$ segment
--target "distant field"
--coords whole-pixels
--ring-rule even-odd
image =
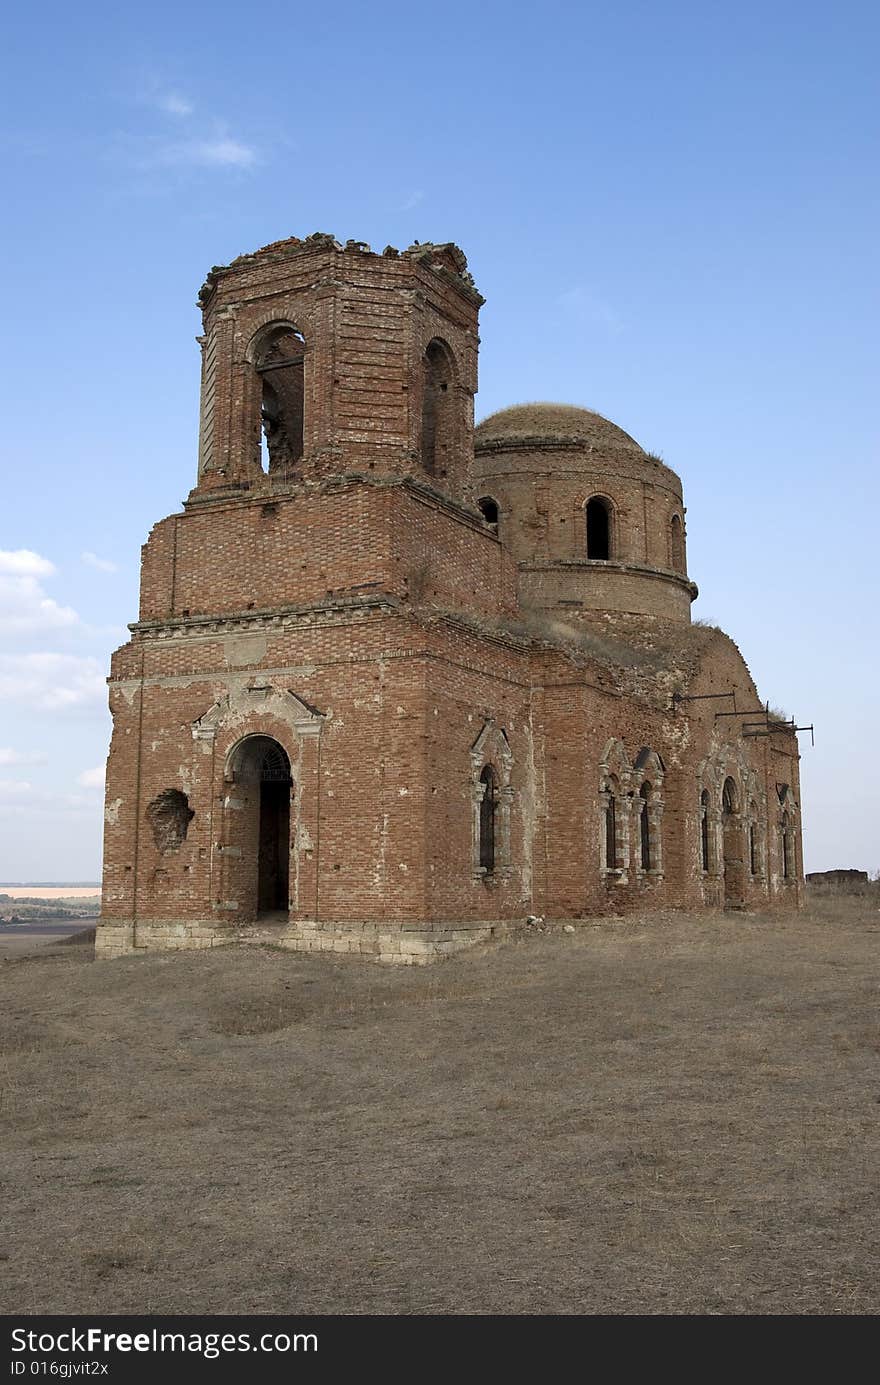
[[[8,886],[0,885],[0,895],[6,895],[11,898],[18,899],[24,898],[56,900],[61,899],[100,898],[101,892],[100,887],[81,887],[59,886],[46,887],[36,886]]]
[[[879,1310],[880,1026],[877,999],[880,910],[875,897],[815,900],[800,918],[661,916],[578,924],[576,933],[532,936],[422,969],[386,969],[348,957],[304,956],[261,946],[90,962],[90,945],[55,946],[0,963],[0,1137],[4,1150],[0,1300],[6,1313],[196,1313],[876,1314]]]

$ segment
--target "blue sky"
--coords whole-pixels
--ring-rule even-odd
[[[14,7],[5,20],[0,151],[4,166],[4,503],[0,512],[0,879],[99,879],[102,766],[109,732],[104,681],[109,655],[136,614],[139,547],[153,522],[179,506],[195,475],[198,377],[196,292],[208,267],[283,236],[320,230],[384,245],[453,238],[463,247],[484,296],[478,416],[523,399],[556,399],[590,406],[612,418],[682,474],[688,511],[690,570],[702,589],[693,615],[720,623],[740,644],[765,698],[817,726],[816,749],[802,736],[806,866],[880,868],[871,744],[878,733],[877,417],[878,71],[880,9],[866,3],[506,3],[367,6],[343,3],[248,10],[222,3]]]

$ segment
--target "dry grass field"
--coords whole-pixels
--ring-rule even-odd
[[[880,898],[816,900],[798,919],[666,915],[580,925],[576,933],[533,936],[425,969],[387,970],[354,960],[253,948],[93,963],[88,945],[52,946],[2,961],[2,1220],[0,1311],[21,1313],[170,1312],[857,1314],[880,1310],[877,1275],[880,1100],[878,985]]]

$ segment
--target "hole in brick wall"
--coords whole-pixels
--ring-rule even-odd
[[[497,502],[491,496],[482,496],[477,501],[477,505],[480,510],[487,525],[497,533],[499,521],[499,507]]]
[[[163,854],[176,849],[185,841],[190,823],[195,814],[190,808],[187,795],[178,789],[165,789],[148,806],[146,812],[157,849]]]

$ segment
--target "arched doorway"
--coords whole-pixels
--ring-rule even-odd
[[[239,742],[232,753],[228,775],[238,787],[240,808],[243,818],[241,826],[241,865],[240,890],[243,917],[289,911],[290,814],[292,778],[289,758],[283,747],[270,736],[252,735]]]
[[[729,776],[724,783],[722,791],[722,811],[724,902],[727,908],[743,908],[745,900],[745,867],[742,819],[738,789],[734,780]]]

